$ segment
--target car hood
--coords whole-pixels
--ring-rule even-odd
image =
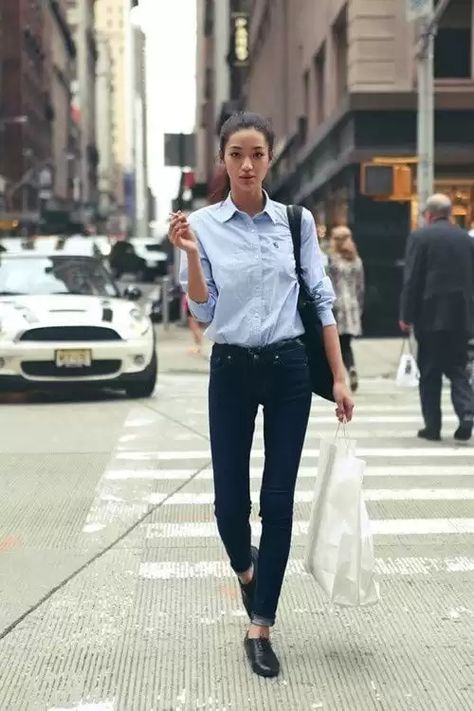
[[[40,296],[33,296],[24,296],[0,297],[0,331],[5,334],[14,336],[29,329],[53,326],[72,326],[76,325],[99,326],[116,330],[123,337],[130,336],[130,327],[137,323],[137,319],[132,317],[132,312],[141,311],[140,307],[124,299],[92,296],[68,295],[60,295]],[[147,321],[148,317],[144,313],[142,321]]]

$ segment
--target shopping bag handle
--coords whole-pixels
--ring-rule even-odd
[[[347,453],[354,452],[354,441],[350,439],[348,435],[348,431],[347,427],[348,423],[345,417],[343,422],[338,422],[334,437],[333,443],[336,444],[338,441],[342,443]],[[341,434],[341,428],[342,430],[342,437]]]
[[[414,356],[413,341],[413,328],[408,333],[404,333],[402,339],[402,345],[401,350],[400,357],[404,354],[407,346],[408,346],[408,351],[410,355]]]
[[[343,438],[347,444],[349,443],[349,439],[347,435],[347,423],[348,425],[346,418],[344,417],[342,422],[339,421],[336,430],[334,438],[335,440],[339,437],[341,428],[342,426],[342,430]]]

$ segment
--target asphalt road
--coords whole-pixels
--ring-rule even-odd
[[[252,709],[358,711],[382,710],[455,711],[473,708],[474,446],[456,446],[451,438],[456,425],[451,407],[446,405],[445,438],[441,444],[422,442],[412,436],[420,424],[416,392],[397,391],[390,380],[364,378],[357,399],[357,416],[351,430],[368,465],[364,484],[373,528],[382,599],[378,606],[364,610],[330,610],[317,584],[303,571],[302,560],[320,437],[334,435],[333,407],[315,402],[297,489],[293,546],[273,640],[282,664],[282,675],[274,681],[259,680],[248,670],[241,647],[247,621],[213,523],[212,488],[206,412],[206,362],[203,357],[194,368],[173,368],[188,342],[162,344],[162,371],[154,398],[134,402],[114,393],[2,395],[0,405],[0,710],[160,711],[202,709]],[[261,424],[259,420],[252,460],[252,492],[257,499],[262,459]],[[254,506],[253,523],[258,535],[258,506]]]

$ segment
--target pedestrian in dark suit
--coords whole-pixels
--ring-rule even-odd
[[[413,232],[408,239],[405,263],[404,283],[401,302],[400,328],[407,332],[413,325],[418,345],[418,365],[420,372],[420,396],[425,428],[418,432],[419,437],[435,441],[441,440],[441,397],[442,375],[446,375],[451,382],[451,395],[454,408],[460,423],[454,435],[456,440],[467,441],[472,436],[474,413],[474,394],[469,382],[467,372],[468,340],[474,329],[474,240],[462,229],[451,222],[451,202],[446,195],[436,194],[428,199],[424,213],[426,226]]]

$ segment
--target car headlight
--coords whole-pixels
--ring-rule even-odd
[[[135,308],[130,311],[130,315],[134,321],[138,322],[142,321],[144,316],[143,311],[137,308]]]
[[[149,318],[145,315],[143,311],[137,308],[135,308],[130,311],[130,315],[132,320],[131,325],[131,329],[133,333],[142,336],[146,334],[150,328],[151,324]]]

